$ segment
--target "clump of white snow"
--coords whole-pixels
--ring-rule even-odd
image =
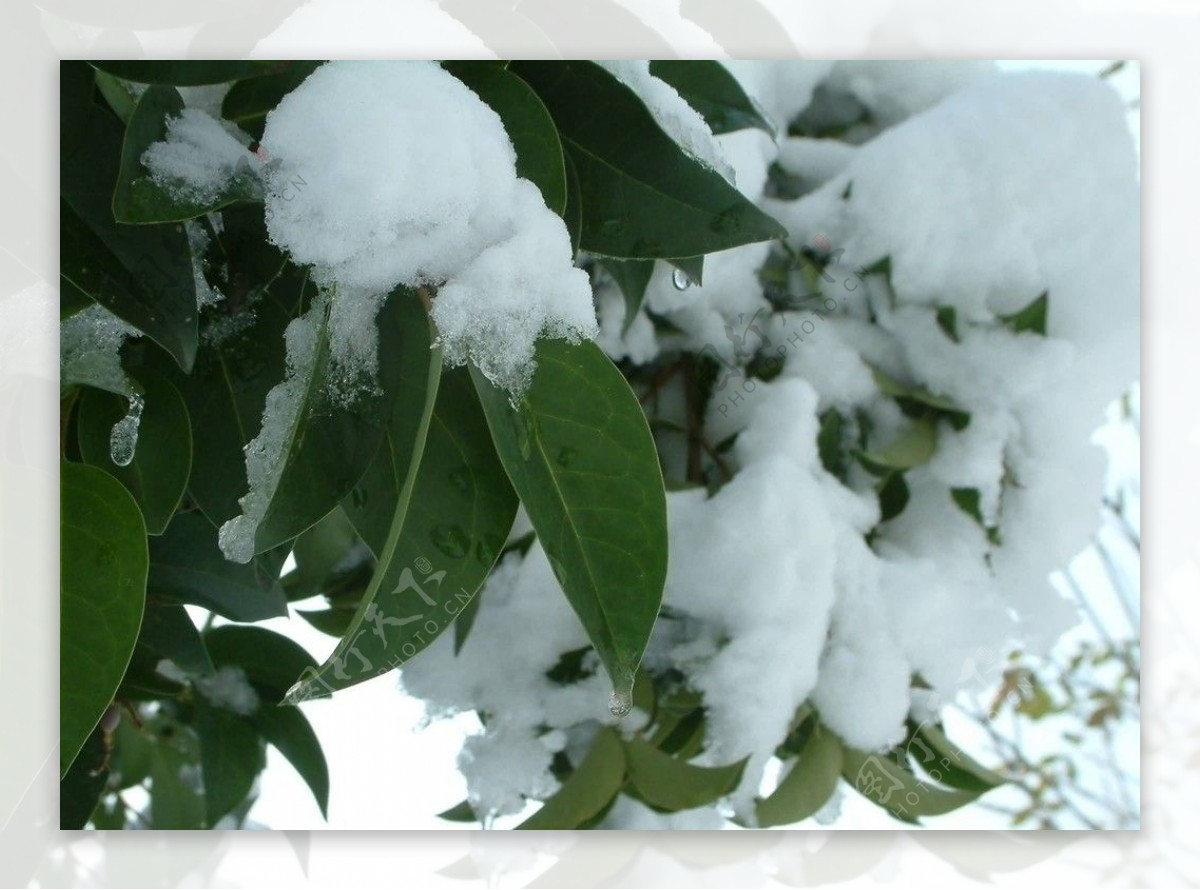
[[[219,668],[213,675],[194,678],[195,689],[212,704],[232,711],[237,714],[244,716],[254,713],[259,705],[259,697],[247,679],[244,668],[226,665]]]
[[[237,175],[255,176],[262,167],[262,160],[249,149],[250,137],[232,124],[195,107],[185,107],[178,116],[168,120],[166,140],[150,144],[140,159],[155,181],[172,195],[202,203],[209,203],[215,200]]]
[[[516,176],[514,150],[498,116],[467,87],[436,64],[420,62],[342,62],[323,65],[280,103],[267,120],[261,145],[273,162],[265,172],[269,234],[297,263],[312,264],[317,280],[333,290],[334,314],[348,331],[360,331],[371,325],[381,297],[400,285],[433,289],[433,317],[449,362],[474,361],[489,377],[515,394],[529,381],[536,337],[592,338],[597,330],[586,275],[575,268],[565,224],[545,205],[535,187]],[[364,349],[351,362],[369,366]],[[341,339],[348,349],[358,338],[349,335]]]

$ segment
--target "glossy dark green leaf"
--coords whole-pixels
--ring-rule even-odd
[[[459,654],[469,636],[482,601],[482,587],[473,598],[459,610],[454,622],[455,637],[454,642],[454,649],[455,655]]]
[[[302,394],[292,423],[283,431],[273,488],[260,492],[268,502],[254,533],[254,553],[260,553],[292,539],[316,523],[346,497],[363,476],[384,439],[388,424],[383,397],[361,391],[351,402],[331,396],[327,384],[337,373],[332,364],[331,343],[332,331],[327,303],[321,299],[309,309],[305,320],[294,323],[311,325],[314,340],[312,361],[297,369],[295,383]],[[395,319],[403,307],[416,301],[412,294],[403,290],[389,297],[378,316],[378,393],[395,393],[406,364],[404,338]]]
[[[667,258],[696,256],[750,243],[786,236],[786,230],[760,210],[717,173],[687,154],[663,131],[637,95],[596,63],[581,61],[555,62],[511,62],[510,69],[533,87],[550,111],[579,178],[582,208],[581,248],[599,255],[629,258]]]
[[[227,183],[213,199],[202,201],[195,197],[185,197],[178,188],[165,187],[154,180],[142,162],[142,156],[153,143],[166,139],[168,120],[180,116],[184,106],[183,100],[174,86],[152,85],[142,94],[128,121],[123,142],[120,168],[112,201],[113,213],[118,222],[137,224],[176,222],[191,219],[235,203],[261,201],[262,191],[259,179],[248,163],[241,170],[234,170]]]
[[[154,371],[143,369],[138,372],[139,382],[143,386],[145,403],[139,424],[137,446],[129,465],[119,466],[112,461],[110,442],[113,426],[126,415],[128,404],[124,397],[96,390],[86,392],[80,402],[77,428],[80,451],[85,462],[104,469],[127,488],[139,505],[149,534],[158,535],[162,533],[174,514],[185,491],[190,473],[192,457],[191,425],[183,398],[167,379]]]
[[[883,449],[859,453],[859,460],[873,472],[886,472],[890,470],[904,470],[923,465],[931,459],[936,449],[937,439],[936,423],[928,419],[921,419],[913,422],[909,429]]]
[[[487,62],[447,62],[442,65],[464,83],[498,114],[513,145],[517,158],[517,175],[537,184],[547,206],[561,216],[565,211],[567,200],[567,187],[561,142],[550,114],[535,92],[521,79],[504,68]]]
[[[751,97],[747,95],[733,74],[720,62],[713,60],[655,60],[650,62],[650,73],[670,84],[704,119],[715,135],[756,127],[774,137],[775,128]]]
[[[646,289],[654,270],[655,261],[651,260],[623,260],[608,258],[600,258],[600,265],[611,275],[621,292],[625,303],[625,313],[622,331],[627,332],[637,316],[644,301]]]
[[[157,689],[166,679],[157,673],[158,664],[167,659],[179,668],[194,676],[212,674],[213,666],[198,631],[183,606],[163,603],[151,599],[147,606],[134,653],[122,685],[123,692],[131,684],[147,689]]]
[[[823,807],[834,794],[842,772],[842,745],[832,733],[818,726],[804,744],[795,762],[791,764],[775,790],[767,797],[758,801],[756,810],[758,827],[763,828],[797,823],[811,816]]]
[[[174,225],[136,227],[119,224],[113,216],[112,198],[118,175],[123,137],[122,127],[113,116],[91,102],[93,85],[80,77],[77,69],[64,66],[61,96],[60,207],[60,274],[73,286],[146,334],[170,353],[185,371],[191,369],[198,343],[196,297],[190,245],[182,227]]]
[[[907,768],[899,764],[893,755],[873,754],[844,747],[842,774],[849,784],[865,797],[901,821],[918,824],[921,817],[941,815],[962,807],[979,797],[980,792],[940,787],[928,780],[919,779]]]
[[[631,789],[635,791],[638,797],[653,807],[672,812],[710,805],[731,792],[739,784],[747,760],[723,766],[711,767],[694,765],[683,759],[665,753],[639,738],[634,737],[623,742]]]
[[[283,579],[283,585],[289,600],[303,599],[323,592],[327,581],[334,575],[334,571],[358,541],[358,537],[352,524],[340,506],[335,508],[319,522],[296,539],[292,552],[297,567]]]
[[[255,138],[261,138],[266,117],[286,95],[299,86],[323,62],[313,61],[294,61],[281,73],[243,79],[234,84],[225,96],[222,106],[222,117],[236,124]]]
[[[62,463],[60,475],[60,775],[64,775],[114,697],[134,649],[144,610],[148,560],[145,526],[135,500],[118,481],[101,470],[82,464]]]
[[[353,623],[357,609],[357,603],[346,606],[333,606],[327,609],[317,610],[297,610],[297,614],[319,631],[339,639],[345,635]]]
[[[255,728],[267,742],[274,746],[292,765],[311,790],[322,814],[327,817],[329,790],[329,777],[327,764],[318,738],[309,721],[299,709],[291,707],[275,707],[265,704],[248,718]]]
[[[281,586],[265,564],[258,560],[244,565],[227,561],[217,545],[217,530],[202,516],[194,512],[180,514],[175,517],[165,534],[152,542],[149,586],[155,595],[172,602],[199,605],[234,621],[257,621],[286,614],[286,600]]]
[[[1042,336],[1046,336],[1048,312],[1048,293],[1044,293],[1019,311],[1010,315],[1000,317],[1001,321],[1014,333],[1034,333]]]
[[[194,86],[224,83],[241,79],[281,73],[293,65],[303,64],[296,62],[221,60],[94,60],[89,63],[96,68],[123,79],[146,84],[164,84],[176,86]]]
[[[849,451],[847,446],[846,421],[843,415],[835,408],[829,408],[821,416],[817,441],[819,453],[824,469],[835,477],[844,482],[849,471],[850,461]]]
[[[376,573],[341,643],[311,682],[329,689],[343,688],[403,663],[430,644],[469,604],[499,556],[516,513],[517,499],[490,442],[487,423],[466,369],[442,372],[423,442],[394,463],[391,471],[376,482],[370,496],[392,505],[392,523],[386,540],[373,542],[380,554]],[[405,483],[397,490],[394,482],[406,470]],[[352,518],[370,511],[358,509],[350,514]],[[402,419],[398,426],[408,428],[411,422]],[[435,364],[429,374],[439,373]]]
[[[265,752],[263,742],[253,726],[247,719],[227,709],[210,704],[201,696],[196,701],[196,715],[195,726],[200,743],[200,759],[204,788],[205,820],[208,827],[213,828],[222,817],[231,812],[249,796],[256,778],[265,766]]]
[[[593,342],[574,343],[544,338],[536,346],[537,371],[517,406],[474,368],[472,373],[500,459],[525,507],[558,580],[586,630],[620,697],[628,697],[661,603],[667,560],[665,492],[656,450],[642,407],[619,371]]]
[[[96,90],[121,121],[127,123],[132,115],[137,103],[136,90],[141,86],[100,70],[94,70]]]
[[[936,320],[940,329],[954,342],[959,342],[960,338],[958,333],[957,316],[956,308],[952,306],[940,306],[936,311]]]
[[[610,727],[600,727],[588,753],[558,791],[546,801],[543,807],[518,826],[521,830],[576,829],[610,805],[624,784],[626,767],[624,752],[620,738]]]
[[[251,292],[253,319],[245,328],[218,342],[208,344],[199,354],[193,373],[172,377],[184,398],[191,419],[194,448],[189,493],[208,518],[217,526],[240,513],[238,500],[247,490],[244,448],[258,433],[268,391],[283,379],[285,371],[284,332],[291,316],[269,293]],[[245,274],[252,280],[256,277],[252,271]],[[244,237],[254,237],[250,229]]]
[[[564,153],[564,167],[566,175],[567,198],[563,218],[567,228],[573,255],[579,252],[583,221],[583,210],[578,173],[573,162],[568,154]]]
[[[109,776],[109,760],[103,730],[97,726],[88,737],[78,755],[60,782],[59,807],[59,828],[63,830],[76,830],[84,828],[96,806]]]
[[[286,637],[261,627],[237,625],[223,625],[207,631],[204,636],[205,643],[214,664],[218,667],[229,665],[240,667],[245,671],[247,678],[263,697],[265,705],[280,701],[295,679],[303,672],[316,666],[315,660],[298,644]]]

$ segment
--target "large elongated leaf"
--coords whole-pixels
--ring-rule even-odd
[[[196,297],[191,252],[186,234],[177,226],[127,226],[116,222],[111,203],[119,169],[123,131],[112,115],[92,103],[93,85],[91,71],[82,63],[62,63],[60,175],[60,273],[71,285],[145,333],[169,352],[185,371],[191,369],[198,343]]]
[[[537,372],[517,405],[475,369],[471,370],[499,456],[528,514],[560,584],[582,622],[614,685],[614,712],[628,709],[635,674],[660,607],[667,566],[666,511],[663,481],[653,440],[639,403],[622,375],[594,342],[572,344],[550,338],[537,343]]]
[[[775,128],[755,102],[745,92],[731,72],[720,62],[713,60],[655,60],[650,62],[650,72],[670,85],[700,114],[716,135],[749,128],[756,128],[774,136]]]
[[[443,373],[410,494],[395,488],[394,480],[403,467],[394,464],[387,475],[372,481],[374,504],[392,504],[393,518],[404,509],[400,534],[395,540],[367,540],[381,554],[375,574],[386,581],[372,582],[341,642],[314,681],[338,689],[375,676],[380,669],[400,665],[430,644],[469,605],[499,556],[516,513],[517,499],[491,443],[487,423],[466,368]],[[354,517],[369,516],[370,510],[354,510]],[[368,521],[363,528],[379,524]]]
[[[434,565],[425,554],[433,528],[426,529],[419,539],[404,530],[427,443],[442,375],[440,348],[430,348],[430,324],[420,304],[408,294],[393,317],[405,362],[390,395],[393,408],[385,443],[360,483],[343,502],[343,508],[365,542],[377,554],[377,568],[342,640],[320,669],[298,679],[288,698],[294,703],[385,673],[416,652],[418,641],[409,638],[429,621],[436,622],[427,632],[431,639],[454,615],[438,608],[428,589],[440,597],[442,576],[434,580]],[[470,519],[456,513],[457,532],[466,535],[463,525]],[[449,468],[438,481],[444,486],[449,482]],[[446,531],[447,538],[457,540],[459,535]],[[440,494],[446,496],[453,490],[447,486]]]
[[[283,97],[300,85],[323,62],[313,61],[294,61],[281,73],[243,79],[234,84],[224,98],[222,106],[222,117],[236,124],[256,138],[261,138],[266,117],[279,103]]]
[[[561,62],[513,62],[509,68],[529,83],[549,109],[579,178],[582,209],[581,248],[595,253],[613,257],[652,258],[691,257],[754,242],[787,236],[786,231],[715,172],[683,151],[661,128],[636,94],[600,66],[586,61]]]
[[[166,139],[168,119],[181,115],[184,105],[183,99],[173,86],[152,85],[141,95],[127,124],[122,150],[120,168],[112,201],[114,215],[118,222],[138,224],[172,222],[191,219],[234,203],[262,200],[262,190],[257,176],[248,163],[242,170],[235,170],[227,183],[212,200],[204,201],[185,196],[179,189],[165,188],[153,179],[141,159],[150,144]]]
[[[258,775],[265,766],[265,753],[263,743],[253,726],[246,720],[230,710],[212,705],[201,697],[196,702],[197,719],[195,724],[200,743],[200,759],[204,785],[205,821],[210,828],[247,798]]]
[[[286,614],[286,601],[282,588],[266,563],[260,559],[244,565],[226,561],[218,546],[216,529],[202,516],[194,512],[176,515],[165,534],[152,542],[149,588],[158,596],[173,602],[199,605],[234,621],[257,621]]]
[[[747,760],[723,766],[713,767],[698,766],[667,754],[637,737],[623,741],[631,789],[650,806],[673,812],[709,805],[732,791],[739,784]]]
[[[347,495],[363,475],[384,438],[387,427],[386,401],[379,395],[360,391],[351,401],[330,392],[329,384],[339,374],[332,353],[332,321],[327,301],[319,298],[306,315],[291,324],[304,326],[310,352],[308,359],[291,369],[288,384],[296,403],[286,417],[274,417],[274,422],[283,427],[272,434],[279,450],[266,459],[272,463],[257,495],[267,502],[253,530],[253,551],[257,554],[290,540],[318,522]],[[391,296],[379,312],[377,393],[396,393],[398,380],[405,367],[406,344],[395,316],[417,300],[411,293],[402,290]]]
[[[63,830],[76,830],[84,828],[94,810],[109,777],[109,765],[103,729],[97,726],[87,739],[78,756],[61,780],[59,800],[59,828]]]
[[[244,670],[249,681],[264,699],[264,706],[280,701],[293,680],[306,670],[315,667],[316,662],[303,648],[288,638],[262,627],[235,625],[222,625],[208,631],[203,637],[213,663],[218,667],[235,666]]]
[[[81,401],[78,420],[78,435],[80,451],[86,462],[103,469],[119,480],[135,498],[142,512],[149,535],[161,535],[179,504],[187,485],[192,461],[191,424],[181,394],[166,378],[152,371],[142,369],[138,374],[145,391],[145,404],[138,430],[138,444],[131,462],[123,467],[112,462],[110,442],[113,427],[127,412],[127,402],[123,397],[97,390],[88,391]]]
[[[587,754],[559,791],[547,800],[541,809],[516,827],[523,830],[555,829],[562,830],[577,828],[605,810],[620,791],[625,779],[626,767],[624,752],[620,738],[609,727],[600,727]]]
[[[757,826],[763,828],[797,823],[811,816],[823,807],[835,792],[842,770],[842,746],[836,736],[818,726],[807,739],[796,760],[771,794],[757,803]]]
[[[329,789],[328,767],[317,736],[304,714],[298,708],[263,706],[248,718],[260,735],[273,746],[289,761],[309,787],[323,814],[327,816]]]
[[[194,86],[224,83],[245,78],[282,73],[293,65],[304,64],[297,62],[222,60],[94,60],[90,64],[117,77],[139,83],[154,84],[167,84],[175,86]]]
[[[843,777],[865,797],[885,809],[898,820],[916,824],[921,817],[945,814],[966,805],[980,796],[980,790],[965,790],[940,787],[930,781],[920,779],[891,756],[878,755],[845,748],[843,760]]]
[[[63,463],[60,476],[61,494],[60,716],[60,775],[64,775],[112,700],[133,652],[144,610],[148,560],[145,526],[135,500],[116,479],[96,468],[80,464]]]
[[[561,216],[565,211],[567,196],[562,146],[552,118],[537,94],[521,79],[504,68],[487,62],[448,62],[443,66],[462,81],[500,116],[517,156],[516,166],[518,175],[535,183],[542,193],[546,205]]]

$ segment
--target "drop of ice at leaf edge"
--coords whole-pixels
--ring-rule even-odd
[[[110,459],[118,466],[127,466],[132,462],[137,446],[140,421],[144,405],[144,399],[137,393],[130,394],[128,413],[112,427],[110,435]]]
[[[686,290],[691,286],[692,282],[689,276],[677,267],[672,273],[672,282],[675,288],[680,291]]]
[[[632,708],[632,695],[628,692],[620,692],[614,689],[610,696],[609,705],[610,713],[617,718],[622,718],[629,714]]]

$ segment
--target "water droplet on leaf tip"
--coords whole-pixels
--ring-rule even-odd
[[[612,715],[617,718],[622,718],[629,714],[632,709],[632,693],[613,690],[610,697],[609,704],[609,710]]]
[[[677,267],[672,273],[672,282],[675,288],[680,291],[686,290],[691,286],[692,282],[689,276]]]

